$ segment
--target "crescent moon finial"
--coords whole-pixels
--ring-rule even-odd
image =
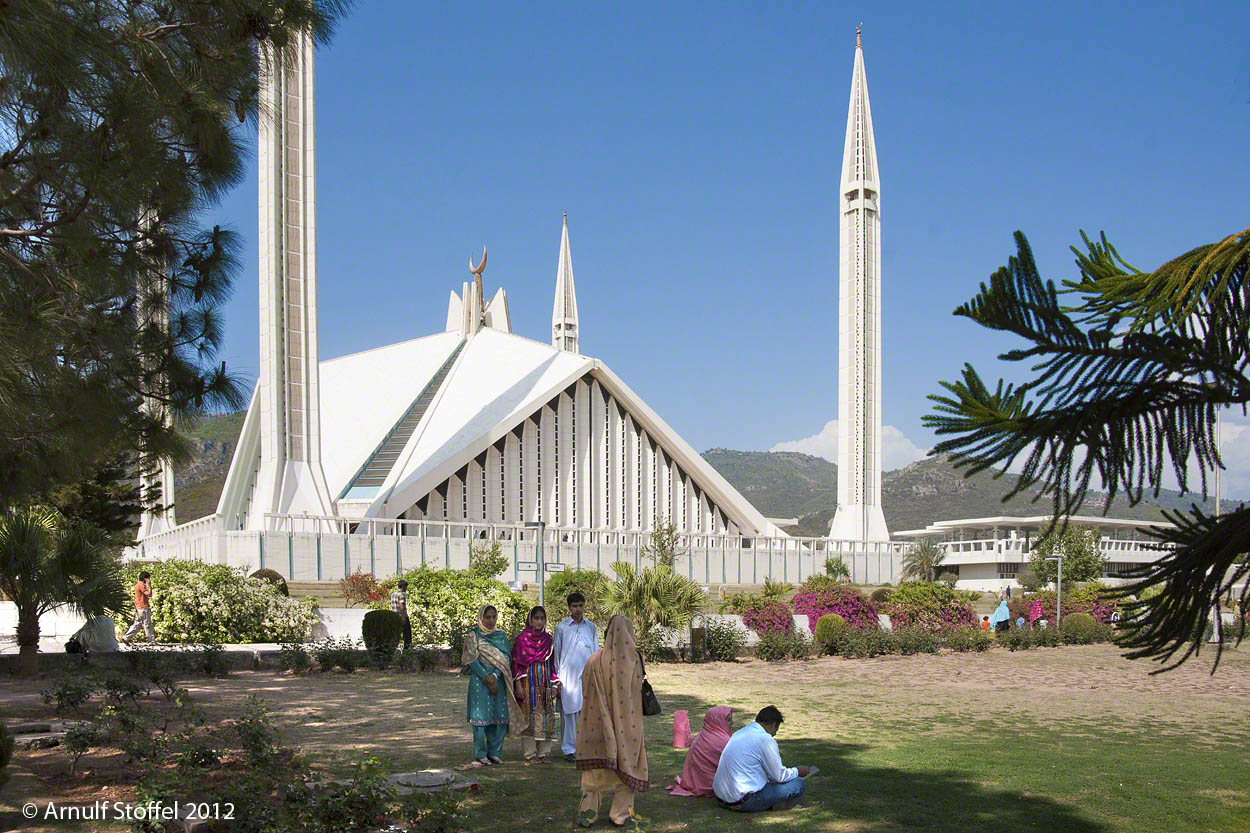
[[[484,245],[482,257],[479,265],[475,267],[471,256],[469,258],[469,265],[471,273],[480,277],[486,266],[487,260],[487,247]]]

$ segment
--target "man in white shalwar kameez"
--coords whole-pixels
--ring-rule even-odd
[[[562,737],[561,750],[566,761],[573,762],[576,749],[577,720],[582,706],[581,677],[588,659],[599,647],[596,627],[593,622],[584,618],[585,598],[581,593],[573,592],[566,598],[570,615],[557,625],[554,632],[553,651],[557,675],[561,682],[560,703]]]

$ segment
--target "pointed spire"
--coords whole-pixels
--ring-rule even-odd
[[[579,353],[578,316],[567,221],[567,214],[565,212],[559,257],[552,323],[552,345],[561,350],[575,353]]]
[[[844,151],[844,159],[841,179],[844,193],[858,183],[874,192],[878,191],[876,151],[860,30],[857,28],[857,41],[854,60]]]

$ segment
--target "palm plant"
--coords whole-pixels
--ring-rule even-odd
[[[1105,507],[1122,491],[1134,505],[1148,493],[1159,496],[1166,466],[1187,493],[1196,468],[1199,494],[1206,498],[1208,474],[1223,465],[1214,432],[1219,409],[1250,404],[1250,228],[1171,260],[1152,272],[1142,272],[1124,261],[1104,236],[1096,242],[1083,235],[1084,249],[1073,248],[1081,279],[1064,282],[1064,294],[1075,296],[1073,306],[1062,305],[1054,281],[1043,281],[1024,234],[1016,232],[1017,253],[974,298],[954,311],[985,327],[1014,334],[1027,343],[1000,356],[1002,360],[1030,362],[1032,377],[1018,387],[1003,381],[988,386],[968,363],[959,381],[942,383],[948,395],[930,397],[937,405],[924,421],[945,439],[934,448],[971,474],[989,469],[1001,472],[1021,460],[1020,475],[1008,498],[1026,491],[1051,498],[1056,525],[1080,509],[1091,488],[1107,490]],[[1227,594],[1249,599],[1250,563],[1242,559],[1250,539],[1250,505],[1212,517],[1194,503],[1189,510],[1166,513],[1174,525],[1154,533],[1167,552],[1131,574],[1138,580],[1124,589],[1134,626],[1120,641],[1133,656],[1168,660],[1182,652],[1174,667],[1202,648],[1203,624],[1213,604]],[[1155,586],[1164,588],[1155,596],[1144,595]]]
[[[17,634],[21,671],[33,675],[38,669],[39,618],[47,612],[64,604],[87,617],[116,613],[124,609],[128,598],[122,583],[121,566],[117,551],[109,545],[107,535],[91,525],[67,519],[58,512],[42,507],[9,507],[0,516],[0,589],[16,606],[18,615]]]
[[[607,584],[600,598],[600,607],[606,615],[624,615],[632,620],[640,643],[652,635],[657,628],[679,629],[686,627],[707,597],[695,582],[672,571],[668,566],[661,564],[639,570],[627,562],[617,562],[611,566],[617,577],[616,582]]]
[[[903,562],[902,579],[907,580],[925,581],[930,582],[935,581],[946,556],[945,552],[937,543],[930,539],[926,539],[905,555]]]

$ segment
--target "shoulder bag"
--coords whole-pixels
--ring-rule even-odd
[[[662,713],[662,709],[651,685],[646,678],[645,665],[640,651],[638,653],[639,662],[643,673],[643,677],[641,686],[642,712],[644,716],[654,716]]]

